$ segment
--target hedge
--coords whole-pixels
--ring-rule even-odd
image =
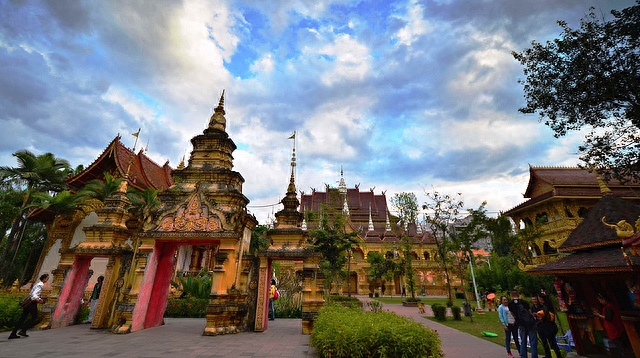
[[[391,312],[384,312],[377,313],[356,308],[350,308],[339,305],[327,305],[321,309],[314,323],[314,329],[310,338],[310,343],[318,352],[323,357],[339,358],[344,357],[371,357],[375,358],[396,357],[411,357],[442,358],[441,341],[438,335],[432,330],[410,319],[399,316]]]

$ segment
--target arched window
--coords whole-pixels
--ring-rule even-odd
[[[430,260],[430,253],[426,251],[423,254],[425,260],[428,260],[426,261]]]
[[[578,217],[581,218],[585,218],[588,212],[588,209],[584,207],[580,207],[578,210]]]
[[[536,215],[536,223],[544,224],[549,222],[548,214],[545,212],[544,212]]]

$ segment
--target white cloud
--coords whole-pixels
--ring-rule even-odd
[[[273,70],[275,66],[275,62],[271,55],[272,54],[268,54],[255,61],[250,67],[253,72],[258,72],[266,74],[270,74]]]
[[[337,36],[334,42],[321,47],[318,51],[319,54],[331,56],[335,58],[332,62],[332,66],[329,66],[330,70],[322,75],[322,81],[325,85],[330,86],[342,81],[362,81],[368,75],[371,68],[371,60],[368,48],[346,34]]]
[[[399,18],[403,19],[407,24],[397,32],[396,36],[400,44],[407,46],[411,46],[417,39],[426,34],[432,32],[433,28],[431,24],[423,18],[424,8],[418,1],[412,1],[407,4],[407,13]]]

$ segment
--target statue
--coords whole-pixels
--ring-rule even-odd
[[[616,230],[617,236],[621,239],[625,239],[630,237],[634,235],[635,234],[633,226],[626,221],[627,220],[622,220],[620,221],[616,224],[609,224],[605,222],[605,220],[606,216],[603,216],[602,220],[601,220],[604,225],[608,227]]]

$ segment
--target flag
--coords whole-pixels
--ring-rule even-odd
[[[296,132],[294,130],[294,133],[287,139],[295,139]]]
[[[137,139],[141,130],[139,127],[139,129],[136,133],[132,133],[132,136],[136,137]]]

